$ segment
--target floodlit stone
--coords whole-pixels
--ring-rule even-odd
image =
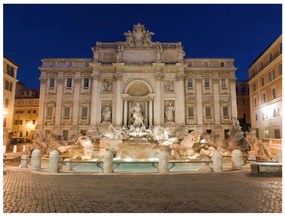
[[[31,169],[36,171],[40,170],[41,166],[41,151],[39,149],[35,149],[35,151],[34,149],[32,153],[31,164]]]
[[[111,151],[107,150],[105,153],[104,158],[103,169],[104,173],[112,173],[113,169],[112,170],[113,160],[113,153]]]
[[[49,171],[53,173],[57,173],[59,168],[59,152],[56,150],[54,150],[50,152],[49,159]]]
[[[29,160],[29,156],[27,155],[22,155],[21,157],[21,161],[20,168],[28,168],[29,164],[28,166]]]
[[[242,168],[243,162],[242,158],[242,154],[240,150],[236,149],[232,151],[232,169],[235,170],[241,170]]]
[[[169,156],[167,150],[163,150],[163,152],[162,150],[159,156],[159,173],[168,173],[169,169],[168,171],[169,161]]]
[[[213,153],[212,157],[213,165],[213,172],[222,172],[223,168],[222,154],[217,150],[216,149]]]

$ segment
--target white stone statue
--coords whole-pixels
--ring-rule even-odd
[[[108,92],[111,91],[112,87],[112,83],[105,79],[104,79],[102,84],[102,88],[103,90]]]
[[[135,103],[137,104],[131,108],[130,111],[131,114],[134,120],[133,124],[132,125],[132,126],[137,127],[139,127],[144,126],[142,112],[141,108],[139,103]]]
[[[110,104],[108,102],[104,108],[102,112],[102,121],[105,122],[111,122],[112,111],[111,110]]]
[[[167,121],[170,122],[174,122],[174,113],[175,109],[173,105],[170,103],[169,103],[165,110],[165,116]]]
[[[178,62],[179,62],[183,61],[185,54],[185,53],[180,45],[178,48],[177,46],[178,55],[177,56]]]
[[[116,62],[121,62],[122,60],[123,48],[124,50],[123,46],[119,46],[118,49],[117,57],[116,58]]]
[[[162,48],[160,44],[157,48],[156,55],[156,62],[161,62],[162,52]]]

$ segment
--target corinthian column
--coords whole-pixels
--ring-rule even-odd
[[[90,114],[91,114],[90,124],[93,125],[99,124],[99,115],[96,114],[99,112],[99,105],[98,107],[99,101],[99,91],[98,82],[100,74],[99,71],[93,71],[92,76],[93,80],[92,84],[92,88],[91,105],[91,110]]]
[[[57,83],[57,90],[56,94],[57,94],[56,100],[55,117],[55,125],[60,125],[61,116],[62,106],[62,100],[63,90],[64,80],[63,75],[64,74],[60,73],[56,83]]]
[[[176,77],[177,85],[176,89],[177,95],[175,107],[175,123],[180,124],[185,124],[185,94],[184,79],[184,75],[183,73],[179,73]]]
[[[122,73],[118,72],[116,74],[115,72],[114,78],[116,81],[115,87],[116,85],[115,94],[115,111],[114,122],[115,126],[122,126],[122,115],[123,117],[122,109],[123,103],[122,105],[121,89],[121,85]]]
[[[214,104],[214,114],[215,124],[219,125],[220,123],[220,108],[219,99],[220,101],[219,96],[219,79],[215,77],[215,78],[212,79],[213,85]]]
[[[162,74],[159,72],[158,71],[155,75],[155,86],[156,92],[154,111],[155,115],[154,116],[154,124],[156,125],[160,125],[161,123],[161,110],[165,109],[164,108],[163,104],[161,102],[161,84]]]
[[[230,85],[231,100],[232,116],[233,118],[237,118],[237,110],[236,95],[236,78],[234,77],[235,78],[231,78],[229,79]]]
[[[80,82],[81,78],[80,77],[80,73],[77,73],[75,78],[74,79],[74,98],[73,103],[74,101],[73,106],[73,114],[72,118],[73,118],[72,124],[74,125],[78,125],[79,113],[79,105],[80,89]]]

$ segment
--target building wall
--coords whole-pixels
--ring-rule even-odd
[[[4,57],[3,62],[3,76],[4,74],[3,81],[3,114],[4,112],[3,121],[3,144],[7,146],[7,145],[11,144],[9,142],[12,135],[13,114],[14,112],[14,104],[15,92],[16,84],[18,80],[16,79],[18,66],[10,60]]]
[[[99,41],[93,49],[93,58],[87,59],[43,59],[41,65],[39,112],[37,129],[46,132],[55,132],[63,135],[68,140],[75,140],[81,132],[92,131],[105,132],[111,124],[116,127],[128,127],[131,119],[130,109],[138,102],[141,106],[146,124],[149,127],[160,125],[167,127],[174,133],[178,131],[205,130],[218,133],[223,138],[232,125],[233,118],[237,118],[236,89],[234,59],[196,59],[184,58],[185,53],[180,42],[174,43],[149,42],[141,45],[134,43],[134,38],[125,42],[104,43]],[[103,110],[110,105],[112,114],[111,119],[106,121],[103,117]],[[165,111],[169,105],[174,107],[173,120],[169,120]],[[86,80],[88,80],[88,86],[83,87]]]
[[[240,121],[244,121],[245,119],[245,123],[250,124],[251,119],[250,118],[250,110],[249,91],[249,86],[247,83],[247,81],[237,81],[236,84],[237,100],[237,104],[238,118]]]
[[[281,138],[282,134],[282,34],[254,61],[254,62],[249,69],[249,74],[250,78],[249,82],[250,90],[250,99],[251,121],[252,127],[256,129],[258,134],[260,138]]]

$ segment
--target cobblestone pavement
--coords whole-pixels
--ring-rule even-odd
[[[17,171],[6,171],[4,175],[4,197],[3,199],[4,213],[10,213],[14,212],[21,213],[35,213],[64,212],[68,213],[77,212],[97,212],[101,213],[112,212],[120,212],[124,213],[135,212],[169,212],[173,213],[194,212],[278,212],[282,212],[282,178],[269,176],[253,176],[247,171],[215,173],[186,174],[172,175],[42,175],[19,170]]]

